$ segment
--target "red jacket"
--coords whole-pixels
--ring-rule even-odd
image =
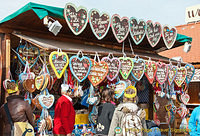
[[[58,100],[55,107],[54,125],[53,132],[55,134],[62,134],[66,135],[70,133],[72,133],[73,129],[74,129],[75,119],[75,110],[74,110],[72,102],[65,96],[63,94]]]

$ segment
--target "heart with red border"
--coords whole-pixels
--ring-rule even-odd
[[[64,16],[67,23],[70,29],[75,35],[79,35],[86,27],[88,22],[88,15],[87,10],[86,8],[81,6],[77,8],[74,4],[70,3],[68,3],[65,5],[64,12]]]
[[[88,76],[88,78],[92,84],[93,86],[97,86],[99,84],[104,80],[108,73],[108,64],[104,61],[97,62],[92,59],[91,58],[92,66],[90,72]]]
[[[54,103],[55,99],[53,95],[47,94],[49,95],[40,95],[38,99],[39,99],[39,102],[42,107],[46,109],[52,108],[51,107]]]
[[[195,69],[193,65],[188,64],[187,63],[185,67],[187,71],[186,79],[186,83],[189,84],[193,77],[195,73]]]
[[[154,23],[150,20],[148,20],[146,24],[147,24],[147,29],[146,33],[147,39],[152,47],[155,47],[158,43],[161,37],[161,33],[162,29],[161,24],[157,22],[153,24]]]
[[[129,76],[132,70],[134,65],[133,60],[129,57],[120,57],[119,59],[121,63],[120,73],[125,80],[128,79]]]
[[[128,36],[129,30],[129,26],[128,19],[129,21],[128,17],[124,17],[120,18],[121,17],[117,14],[114,14],[111,19],[111,25],[113,33],[115,37],[118,42],[119,43],[123,42],[126,38]]]
[[[145,69],[145,61],[143,59],[139,58],[140,59],[133,59],[133,61],[134,65],[131,73],[135,80],[136,79],[137,81],[141,80],[142,76],[143,77]]]
[[[182,118],[184,118],[186,116],[187,112],[188,111],[181,107],[179,108],[177,108],[176,113]]]
[[[178,67],[177,70],[177,74],[174,80],[177,86],[180,87],[182,85],[186,78],[187,72],[186,68],[184,67]]]
[[[110,17],[107,13],[103,13],[99,14],[99,11],[96,9],[91,9],[89,13],[89,20],[92,31],[97,38],[98,40],[99,38],[99,40],[104,38],[106,35],[110,27]]]
[[[157,64],[155,62],[151,61],[147,61],[145,64],[145,75],[147,78],[150,84],[152,84],[154,80],[156,74],[157,68]]]
[[[181,98],[182,103],[186,105],[186,103],[187,105],[190,99],[190,96],[187,94],[183,94],[182,93]]]
[[[169,63],[168,68],[168,82],[170,86],[171,86],[171,85],[173,82],[177,74],[177,70],[176,66],[170,65]]]
[[[164,82],[165,84],[166,79],[167,81],[168,71],[168,66],[164,63],[157,63],[157,67],[156,78],[160,85],[161,83],[161,86]]]
[[[108,65],[109,71],[107,77],[108,80],[112,81],[118,76],[121,65],[121,63],[119,59],[119,58],[114,57],[111,59],[108,57],[104,57],[103,56],[102,61],[105,61]]]
[[[165,44],[168,49],[172,48],[176,40],[177,35],[177,31],[175,27],[171,27],[171,28],[170,30],[169,26],[165,25],[164,27],[163,25],[162,34],[163,40]]]
[[[40,90],[43,86],[45,82],[45,78],[44,75],[39,75],[41,76],[37,76],[35,79],[35,85],[38,90]]]
[[[153,103],[153,105],[156,111],[160,108],[160,104],[157,102],[155,103]]]
[[[159,126],[160,124],[160,120],[156,119],[154,119],[154,123]]]
[[[129,27],[131,36],[136,45],[140,44],[144,38],[146,33],[146,23],[145,21],[141,19],[138,21],[135,17],[131,17],[129,21]]]

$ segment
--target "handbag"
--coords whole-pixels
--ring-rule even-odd
[[[8,105],[7,102],[4,106],[4,110],[5,109],[8,120],[11,126],[11,136],[34,136],[34,130],[31,124],[27,122],[15,122],[13,123],[11,116],[11,115],[8,108]]]

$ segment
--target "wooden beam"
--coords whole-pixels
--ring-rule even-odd
[[[10,79],[10,71],[9,73],[10,69],[10,54],[11,56],[10,51],[10,45],[11,47],[10,42],[10,35],[8,34],[6,34],[6,78],[9,79]]]

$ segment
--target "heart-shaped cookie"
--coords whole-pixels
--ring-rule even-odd
[[[101,15],[97,9],[91,9],[89,13],[89,20],[92,31],[97,38],[97,39],[101,40],[99,39],[103,39],[106,35],[110,27],[110,16],[106,13],[101,13]]]
[[[127,87],[127,85],[125,81],[120,80],[120,81],[117,82],[115,86],[115,90],[114,88],[115,92],[115,96],[113,96],[117,99],[119,99],[124,93],[124,91]]]
[[[186,83],[189,84],[193,77],[195,73],[195,69],[193,65],[187,64],[186,63],[185,67],[187,71],[186,79]]]
[[[88,76],[88,78],[92,84],[93,86],[97,86],[99,84],[104,80],[108,73],[108,64],[104,61],[97,62],[92,59],[91,58],[92,66],[90,72]]]
[[[147,78],[150,84],[152,84],[154,80],[156,74],[157,68],[157,64],[155,62],[151,61],[146,61],[145,66],[145,75]]]
[[[160,108],[160,104],[157,102],[155,103],[153,103],[153,105],[156,111]]]
[[[67,23],[72,32],[76,35],[78,35],[86,28],[88,21],[88,15],[87,10],[86,8],[81,6],[77,8],[74,4],[70,3],[68,3],[65,5],[64,12],[64,16]]]
[[[184,67],[178,67],[177,70],[177,74],[174,80],[176,84],[176,85],[180,87],[182,85],[186,78],[187,72],[186,68]]]
[[[40,95],[38,99],[39,99],[39,102],[43,108],[47,109],[52,108],[50,107],[54,104],[54,100],[55,100],[53,95],[49,95],[51,94],[47,95]]]
[[[49,60],[50,64],[56,75],[59,80],[62,76],[64,72],[67,67],[69,62],[67,54],[64,52],[60,52],[55,51],[51,52],[51,53],[49,57]]]
[[[129,57],[120,57],[119,59],[121,63],[121,66],[120,73],[125,80],[128,79],[129,76],[132,70],[134,65],[133,60]]]
[[[39,75],[41,76],[37,76],[35,79],[35,85],[38,90],[40,90],[43,86],[45,82],[45,78],[44,75]]]
[[[169,105],[165,105],[165,107],[166,111],[170,111],[172,107],[172,105],[170,103]]]
[[[128,35],[129,31],[129,26],[128,19],[129,21],[128,17],[124,17],[120,18],[121,17],[117,14],[114,14],[111,19],[111,25],[113,33],[117,41],[120,43],[124,41]]]
[[[40,55],[40,50],[36,47],[32,46],[28,47],[27,45],[21,45],[16,49],[18,50],[16,50],[18,54],[17,55],[20,61],[25,67],[26,64],[26,62],[27,60],[31,69],[36,63],[37,62]]]
[[[105,61],[108,65],[109,71],[107,77],[108,80],[112,81],[118,76],[121,65],[121,63],[119,59],[119,58],[114,57],[111,59],[108,57],[104,57],[103,56],[102,61]]]
[[[156,78],[160,85],[161,83],[161,85],[167,80],[168,72],[168,66],[164,63],[157,63],[157,67]]]
[[[144,38],[146,33],[146,23],[145,21],[141,19],[138,21],[136,18],[132,17],[131,17],[129,21],[129,28],[131,36],[136,45],[140,44]]]
[[[171,27],[171,29],[166,25],[164,25],[162,30],[162,34],[163,40],[165,44],[168,49],[172,48],[176,40],[177,35],[177,31],[175,27]]]
[[[153,24],[154,23],[150,20],[148,20],[147,23],[147,28],[146,35],[149,42],[152,47],[155,47],[158,43],[161,37],[161,31],[162,27],[161,29],[161,24],[157,22]]]
[[[136,79],[138,81],[143,77],[145,69],[145,61],[143,59],[139,58],[140,59],[133,59],[133,61],[134,65],[131,73],[135,80]]]
[[[93,105],[97,102],[98,98],[99,97],[89,97],[87,101],[90,105]]]
[[[83,56],[81,58],[76,55],[74,57],[73,55],[70,59],[70,62],[69,63],[70,69],[74,77],[80,82],[84,81],[88,76],[91,68],[92,62],[91,64],[90,58]]]
[[[25,86],[27,87],[25,87],[28,92],[32,93],[36,90],[35,81],[34,79],[28,79],[23,82],[25,82]]]
[[[182,93],[181,98],[182,103],[186,105],[186,103],[187,105],[190,99],[190,96],[187,94],[183,94]]]
[[[177,70],[176,66],[170,65],[169,63],[168,68],[168,82],[170,86],[171,86],[171,85],[173,82],[177,74]]]
[[[176,112],[181,118],[185,115],[184,114],[183,108],[178,108],[177,107]]]

